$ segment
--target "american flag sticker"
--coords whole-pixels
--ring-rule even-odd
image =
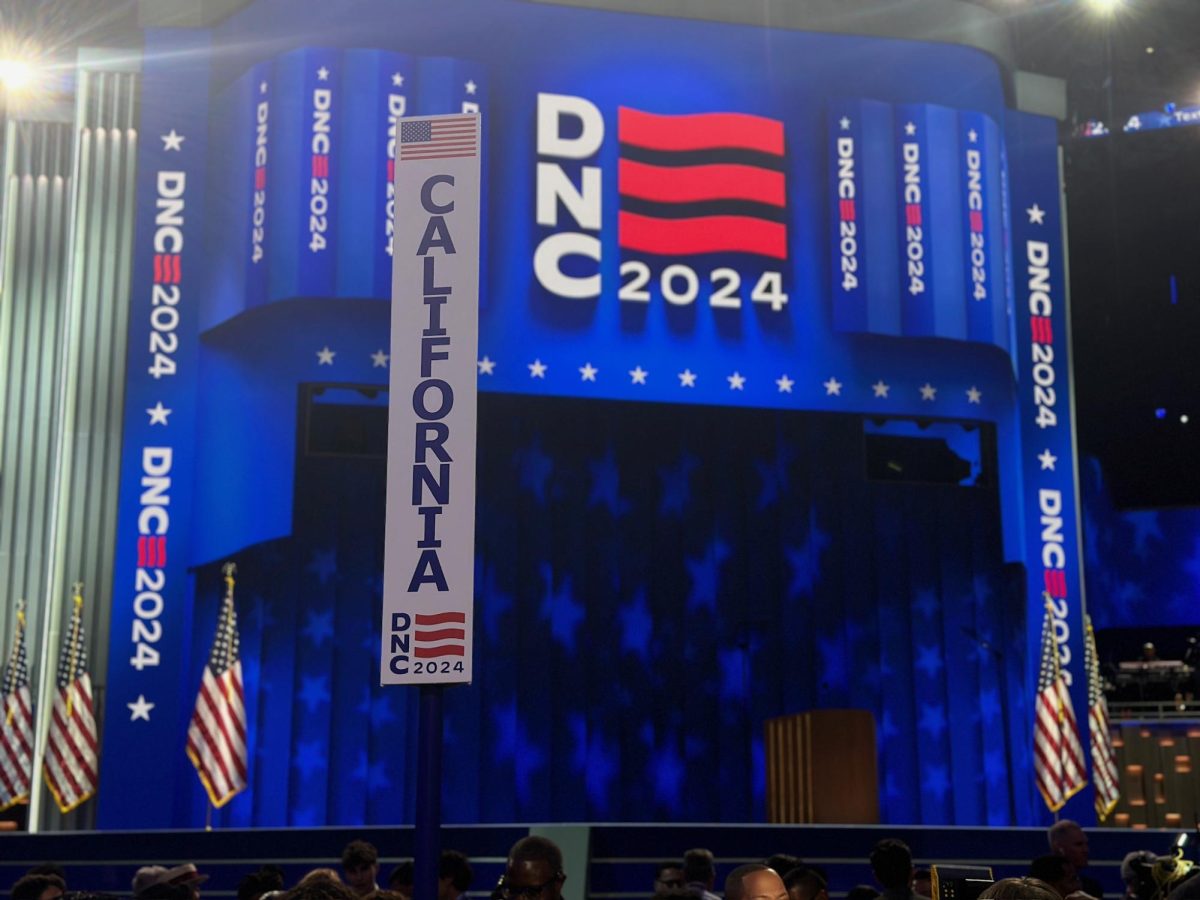
[[[478,123],[476,119],[458,116],[422,119],[401,122],[399,161],[428,160],[476,157],[479,151]]]

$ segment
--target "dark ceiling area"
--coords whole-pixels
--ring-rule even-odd
[[[1200,103],[1200,0],[1119,0],[1111,13],[1100,13],[1097,0],[960,0],[992,11],[1006,21],[1019,68],[1064,79],[1068,88],[1068,120],[1062,127],[1070,230],[1072,301],[1080,453],[1100,459],[1113,499],[1122,507],[1200,505],[1200,367],[1192,366],[1192,343],[1200,328],[1200,127],[1123,135],[1119,127],[1134,113]],[[137,46],[137,0],[0,0],[0,56],[27,49],[68,60],[78,46]],[[1117,134],[1091,141],[1073,138],[1080,125],[1091,120],[1105,121]],[[852,15],[855,0],[846,0],[847,15]]]

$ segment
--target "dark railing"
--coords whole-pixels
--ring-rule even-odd
[[[1118,701],[1109,699],[1108,703],[1110,720],[1116,722],[1193,719],[1200,720],[1200,701],[1167,700],[1153,701]]]

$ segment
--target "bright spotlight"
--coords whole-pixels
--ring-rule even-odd
[[[1123,4],[1123,0],[1087,0],[1088,4],[1094,12],[1106,16],[1114,14]]]
[[[34,74],[32,66],[26,62],[14,59],[0,60],[0,82],[8,92],[13,93],[26,89],[32,83]]]

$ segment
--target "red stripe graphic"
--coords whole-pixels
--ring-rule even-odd
[[[839,202],[840,214],[841,221],[855,221],[856,217],[856,202],[852,199],[844,199]]]
[[[686,115],[658,115],[620,106],[618,113],[618,136],[620,142],[655,150],[668,151],[683,151],[726,148],[752,150],[781,156],[784,151],[784,129],[781,121],[740,113],[713,113]]]
[[[258,167],[255,171],[255,190],[261,190],[265,189],[266,183],[266,171],[265,167]]]
[[[444,612],[436,614],[415,614],[414,618],[416,626],[428,626],[441,625],[450,623],[465,624],[466,620],[466,616],[464,612]]]
[[[154,273],[153,279],[155,283],[162,283],[163,279],[163,273],[162,256],[159,254],[155,254],[153,259]]]
[[[447,656],[465,656],[465,651],[463,645],[450,645],[435,647],[414,646],[413,655],[419,659],[426,659]]]
[[[907,204],[905,209],[906,223],[909,226],[918,226],[922,224],[922,211],[920,205],[914,204]]]
[[[982,212],[976,210],[974,211],[970,211],[969,218],[971,231],[977,233],[983,233],[983,217]]]
[[[1063,570],[1045,570],[1044,579],[1046,590],[1053,598],[1064,598],[1067,592],[1066,587],[1065,574]]]
[[[181,280],[181,266],[179,254],[155,254],[153,263],[154,267],[154,282],[161,284],[178,284]]]
[[[425,631],[417,630],[414,634],[414,641],[419,642],[433,642],[447,640],[465,640],[465,629],[453,628],[446,628],[433,631]]]
[[[621,158],[618,168],[618,182],[620,195],[652,201],[681,203],[710,200],[733,199],[764,203],[779,207],[786,205],[784,173],[752,166],[731,164],[668,167],[651,165]]]
[[[745,216],[711,216],[686,219],[660,219],[622,211],[619,215],[619,246],[626,249],[664,255],[684,255],[719,252],[747,252],[778,259],[787,259],[787,236],[784,224]]]
[[[390,158],[387,162],[387,181],[392,184],[395,180],[395,160]]]
[[[329,157],[325,155],[314,155],[312,158],[312,177],[328,177],[328,165]]]
[[[1031,325],[1032,338],[1034,342],[1045,344],[1049,344],[1053,343],[1053,330],[1052,321],[1049,317],[1036,316],[1032,316],[1030,321]]]

